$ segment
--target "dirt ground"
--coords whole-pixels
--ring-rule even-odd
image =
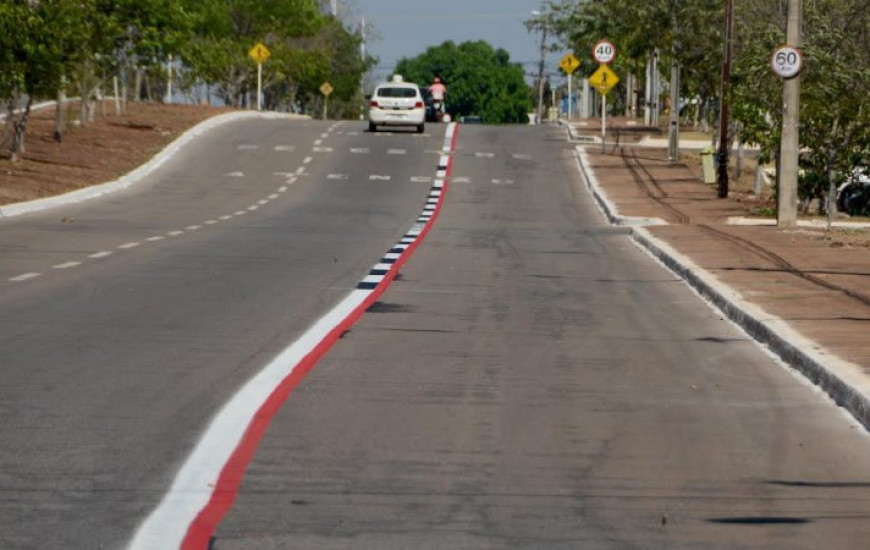
[[[3,127],[0,145],[0,205],[31,200],[60,194],[87,186],[114,180],[141,165],[188,129],[200,122],[229,109],[205,106],[128,103],[125,114],[116,115],[113,101],[97,106],[95,120],[84,125],[78,122],[80,112],[78,104],[70,102],[66,110],[66,132],[60,143],[54,142],[55,107],[32,111],[25,136],[25,151],[22,159],[14,163],[9,161],[10,138],[8,128]]]

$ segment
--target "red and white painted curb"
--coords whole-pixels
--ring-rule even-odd
[[[436,176],[425,205],[417,221],[401,240],[388,251],[353,291],[241,388],[217,414],[177,474],[169,490],[155,509],[139,528],[127,550],[205,550],[215,530],[224,516],[230,509],[239,489],[245,470],[251,461],[270,422],[290,394],[317,362],[386,290],[402,266],[427,235],[439,214],[449,183],[452,161],[450,154],[455,148],[458,127],[451,122],[447,128]]]

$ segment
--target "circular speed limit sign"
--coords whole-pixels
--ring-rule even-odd
[[[610,41],[606,40],[602,40],[595,44],[593,51],[593,57],[598,63],[605,64],[609,64],[615,59],[616,53],[616,49]]]
[[[795,76],[800,72],[802,65],[802,55],[799,49],[786,45],[778,48],[774,51],[771,60],[771,65],[773,70],[779,77],[787,79]]]

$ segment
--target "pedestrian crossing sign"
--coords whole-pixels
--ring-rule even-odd
[[[619,83],[620,79],[606,64],[601,64],[597,70],[589,77],[589,82],[600,94],[605,95]]]

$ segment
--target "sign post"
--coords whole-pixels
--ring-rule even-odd
[[[328,99],[331,94],[334,90],[330,83],[325,82],[318,88],[324,97],[323,119],[326,120],[328,119]]]
[[[600,92],[602,105],[601,112],[602,153],[606,153],[606,95],[619,81],[619,77],[607,66],[616,58],[616,47],[607,39],[598,41],[593,48],[593,57],[600,65],[598,70],[590,77],[589,82]]]
[[[262,74],[262,65],[267,61],[270,56],[270,52],[266,46],[260,42],[255,45],[249,52],[249,56],[257,63],[258,67],[257,96],[257,111],[261,110]]]
[[[565,55],[560,62],[560,68],[568,75],[568,117],[570,121],[573,117],[573,101],[572,80],[573,74],[579,66],[581,62],[572,54],[570,53]]]
[[[589,79],[590,84],[600,93],[602,106],[601,121],[602,153],[605,152],[606,128],[606,94],[615,87],[621,79],[606,65],[602,63]]]

